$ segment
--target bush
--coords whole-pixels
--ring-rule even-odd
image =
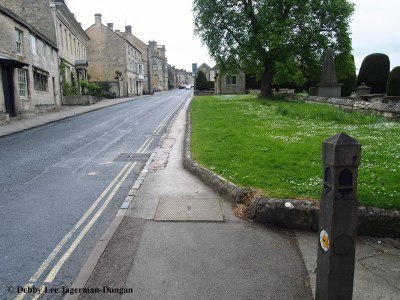
[[[353,55],[349,53],[339,53],[335,58],[335,63],[337,79],[339,83],[343,84],[341,92],[341,97],[347,97],[351,95],[355,88],[356,82],[356,68]]]
[[[400,66],[397,66],[390,72],[387,85],[387,95],[390,96],[400,96]]]
[[[199,70],[196,79],[196,89],[199,90],[208,90],[208,82],[206,77],[203,71]]]
[[[384,54],[378,53],[368,55],[364,60],[363,60],[358,77],[357,82],[357,87],[364,83],[371,88],[371,94],[380,94],[386,92],[387,82],[390,70],[390,61],[388,56]]]
[[[102,93],[102,87],[95,83],[93,83],[86,81],[82,81],[80,82],[82,93],[82,94],[86,95],[90,95],[98,97],[101,97]]]
[[[207,85],[208,90],[212,90],[215,89],[215,82],[213,81],[209,81],[208,80]]]

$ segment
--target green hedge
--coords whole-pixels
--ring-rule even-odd
[[[363,60],[358,77],[357,82],[357,87],[364,83],[371,88],[371,94],[377,94],[386,93],[387,82],[390,70],[390,61],[388,56],[381,53],[369,54],[364,60]]]
[[[387,85],[387,95],[390,96],[400,96],[400,66],[397,66],[390,72]]]

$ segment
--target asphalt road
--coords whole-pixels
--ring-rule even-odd
[[[70,286],[96,244],[112,221],[143,166],[145,161],[117,160],[123,154],[151,153],[159,141],[179,107],[189,95],[190,91],[176,90],[117,105],[29,130],[0,139],[0,299],[22,299],[23,294],[18,295],[18,287],[35,288],[42,286],[63,288]],[[49,299],[60,299],[63,295],[53,294]]]

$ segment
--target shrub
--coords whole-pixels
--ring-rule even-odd
[[[390,72],[387,85],[387,95],[390,96],[400,96],[400,66],[397,66]]]
[[[199,70],[196,79],[196,89],[199,90],[207,90],[208,88],[208,82],[206,77],[203,71]]]
[[[215,89],[215,82],[213,81],[209,81],[208,80],[207,85],[208,90],[212,90]]]
[[[364,60],[363,60],[358,77],[357,82],[357,87],[364,83],[371,88],[371,93],[375,94],[386,93],[387,80],[389,75],[390,69],[390,61],[388,56],[384,54],[378,53],[368,55]]]
[[[81,81],[80,83],[83,95],[90,95],[94,96],[99,97],[102,95],[102,87],[95,83],[90,82],[86,81]]]
[[[355,88],[356,82],[356,68],[353,55],[349,53],[339,53],[335,58],[335,63],[337,79],[339,83],[343,84],[341,92],[341,97],[347,97],[351,95]]]

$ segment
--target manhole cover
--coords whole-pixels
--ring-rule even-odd
[[[148,160],[151,154],[149,153],[124,153],[120,155],[113,161],[131,161],[140,162],[144,162]]]
[[[220,222],[224,221],[219,199],[215,198],[173,198],[165,197],[160,199],[156,213],[155,220],[162,221],[215,221]]]

